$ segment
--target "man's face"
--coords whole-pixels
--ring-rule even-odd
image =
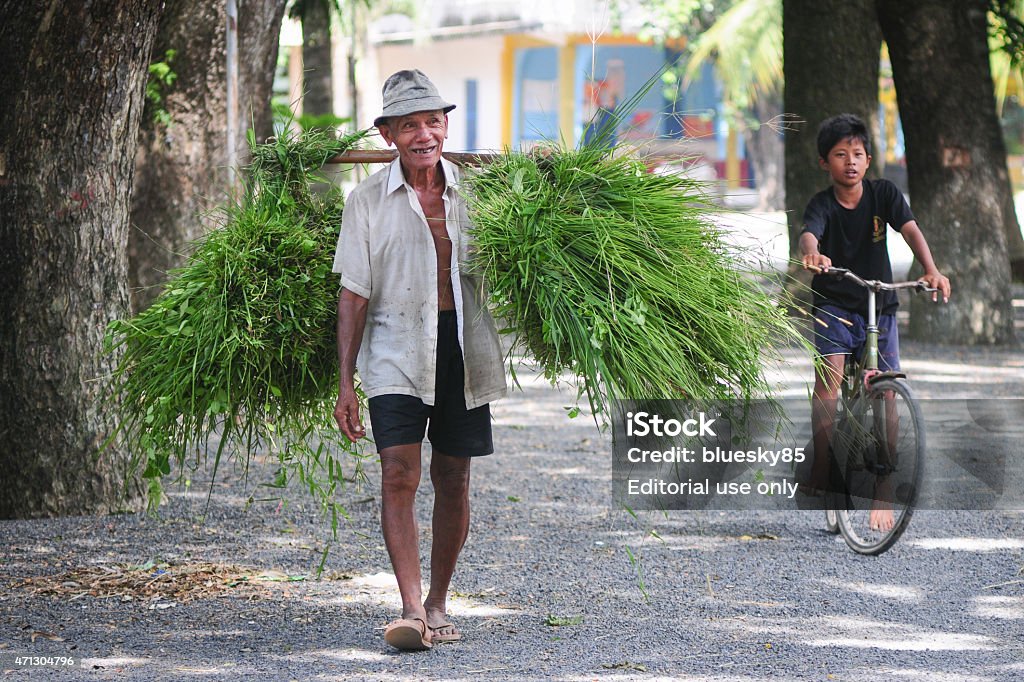
[[[441,111],[418,112],[404,116],[391,118],[379,127],[380,134],[388,145],[394,144],[398,150],[402,165],[409,170],[419,170],[432,168],[439,162],[448,126],[447,116]]]
[[[823,169],[828,171],[835,184],[847,187],[854,187],[860,184],[870,164],[871,158],[867,153],[861,140],[852,137],[840,141],[829,151],[828,158],[819,160],[820,165]]]

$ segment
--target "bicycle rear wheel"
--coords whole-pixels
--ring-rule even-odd
[[[837,517],[839,530],[850,548],[861,554],[876,555],[888,550],[905,531],[913,514],[924,473],[925,437],[920,409],[908,384],[901,379],[884,379],[873,384],[866,395],[860,398],[850,411],[850,419],[837,430],[847,439],[845,457],[841,469],[844,473],[845,509],[839,510]]]

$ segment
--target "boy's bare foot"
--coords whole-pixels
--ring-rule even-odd
[[[871,531],[886,532],[892,529],[895,524],[893,509],[892,484],[888,477],[881,477],[876,480],[875,489],[875,496],[869,516],[869,527]]]
[[[875,500],[869,515],[869,528],[874,531],[883,532],[887,532],[893,528],[894,524],[894,516],[891,503]]]

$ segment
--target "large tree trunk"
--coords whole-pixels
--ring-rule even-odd
[[[1006,231],[1010,220],[1016,226],[1002,134],[996,116],[987,40],[987,0],[965,0],[953,3],[942,0],[884,0],[879,3],[879,16],[889,49],[907,150],[908,177],[912,208],[927,237],[937,265],[951,280],[955,291],[948,305],[935,306],[918,296],[911,303],[911,334],[919,338],[958,344],[993,344],[1011,342],[1014,337]]]
[[[132,304],[135,311],[145,308],[159,292],[169,269],[181,265],[190,243],[203,233],[203,214],[225,198],[226,182],[226,17],[224,3],[201,0],[168,0],[153,50],[153,61],[161,61],[168,49],[177,51],[170,65],[177,77],[173,84],[163,89],[161,106],[169,116],[170,124],[158,122],[152,115],[154,107],[149,105],[141,127],[136,155],[136,182],[132,200],[132,228],[129,238],[129,281],[132,288]],[[236,149],[246,150],[245,129],[254,122],[259,138],[270,134],[271,115],[269,106],[277,54],[277,43],[286,0],[248,0],[239,8],[239,91],[243,125],[238,134]]]
[[[798,258],[798,241],[804,210],[812,195],[828,186],[828,178],[818,170],[816,140],[818,124],[826,118],[844,112],[853,113],[864,119],[877,139],[878,123],[878,79],[881,38],[873,0],[783,0],[784,109],[791,118],[785,137],[785,186],[791,255]]]
[[[113,407],[104,400],[115,359],[101,351],[106,323],[126,312],[128,301],[125,247],[135,147],[151,48],[162,6],[160,0],[83,0],[79,2],[27,3],[5,0],[0,7],[0,153],[0,331],[0,518],[105,512],[137,506],[141,489],[135,476],[125,481],[127,456],[115,448],[99,449],[111,432]]]
[[[331,14],[328,0],[304,0],[302,20],[303,44],[302,49],[304,93],[303,98],[303,114],[315,116],[333,113],[332,57],[331,32]]]

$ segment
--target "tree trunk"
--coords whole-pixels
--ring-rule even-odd
[[[111,319],[124,315],[128,306],[126,246],[134,153],[151,48],[163,4],[157,0],[85,0],[73,3],[27,3],[5,0],[0,5],[0,150],[0,292],[0,481],[0,518],[109,512],[138,506],[141,490],[137,477],[126,478],[126,452],[100,448],[111,432],[113,406],[105,401],[107,379],[117,359],[101,351],[105,327]]]
[[[302,48],[304,93],[303,98],[303,114],[315,116],[333,113],[332,58],[331,31],[331,15],[328,0],[307,0],[304,4],[304,9],[302,17],[303,44]]]
[[[136,181],[132,201],[132,228],[129,235],[129,278],[134,312],[146,308],[158,294],[169,269],[182,265],[190,243],[203,234],[202,215],[224,200],[227,181],[225,125],[226,117],[226,17],[224,4],[195,0],[168,0],[153,50],[152,62],[162,61],[167,50],[176,50],[170,66],[177,79],[162,90],[160,105],[147,104],[136,151]],[[276,61],[278,35],[286,0],[249,0],[240,7],[239,32],[240,109],[244,123],[235,144],[237,149],[246,150],[245,129],[254,122],[260,138],[270,135],[270,98]],[[166,112],[169,124],[154,119],[157,108]]]
[[[799,258],[798,241],[805,206],[814,194],[828,186],[828,178],[818,169],[816,142],[818,124],[824,119],[840,113],[852,113],[861,117],[878,138],[878,84],[881,38],[873,0],[783,0],[784,109],[792,119],[785,133],[785,186],[791,255]]]
[[[780,128],[782,111],[781,93],[754,98],[752,113],[759,126],[755,129],[748,125],[744,127],[745,139],[759,194],[759,203],[758,210],[765,211],[781,210],[785,208],[784,147]]]
[[[262,140],[273,134],[273,120],[270,106],[278,53],[280,31],[287,0],[244,0],[239,9],[239,36],[240,110],[247,123],[254,128],[258,140]],[[239,133],[238,148],[247,151],[245,125]],[[219,68],[223,69],[223,59]]]
[[[360,3],[356,2],[349,2],[348,6],[351,13],[351,37],[347,59],[347,76],[349,92],[350,111],[348,113],[350,120],[350,125],[354,130],[360,127],[361,115],[359,99],[360,95],[358,75],[359,63],[365,53],[365,45],[366,33],[362,31]],[[357,174],[361,172],[361,167],[356,167]]]
[[[910,332],[914,337],[956,344],[994,344],[1011,342],[1014,337],[1006,231],[1010,222],[1016,226],[1002,134],[995,110],[987,37],[987,0],[968,0],[952,3],[941,0],[879,1],[879,17],[888,44],[907,149],[908,180],[913,210],[927,237],[938,268],[949,277],[955,290],[948,305],[935,306],[923,297],[912,298]]]
[[[224,129],[226,90],[224,81],[225,39],[224,4],[198,0],[172,0],[167,3],[154,46],[152,61],[162,61],[167,50],[176,50],[170,66],[176,77],[174,83],[162,90],[162,100],[158,106],[148,102],[140,129],[135,161],[136,175],[132,204],[128,258],[133,312],[146,308],[158,294],[169,270],[181,264],[189,244],[202,234],[201,214],[223,199],[227,180]],[[169,124],[155,119],[156,109],[166,111]]]

